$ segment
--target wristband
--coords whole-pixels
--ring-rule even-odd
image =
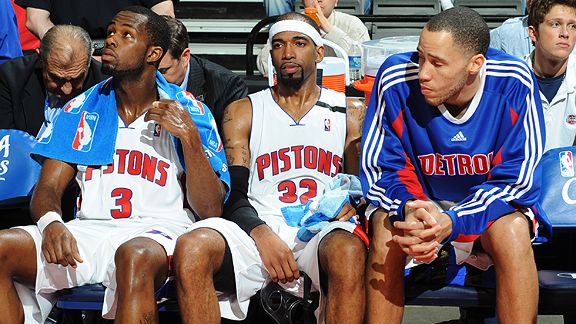
[[[57,212],[51,211],[43,215],[37,222],[37,226],[41,233],[43,233],[44,229],[50,224],[55,221],[62,223],[63,223],[63,221],[61,217]]]

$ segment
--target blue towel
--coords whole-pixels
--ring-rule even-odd
[[[38,160],[44,157],[81,165],[107,165],[113,163],[113,159],[118,128],[118,115],[112,77],[97,84],[68,102],[55,118],[51,126],[38,136],[38,142],[32,152],[32,156]],[[230,188],[230,180],[222,143],[218,134],[215,121],[208,108],[186,91],[182,91],[178,86],[168,83],[161,74],[156,72],[156,81],[160,97],[179,101],[189,112],[198,129],[205,153],[215,171],[223,182]],[[181,144],[177,138],[173,137],[173,141],[181,163],[185,167]]]
[[[323,229],[329,222],[334,220],[344,205],[348,202],[353,202],[358,203],[362,197],[362,192],[360,180],[357,176],[345,174],[338,174],[327,184],[321,197],[317,197],[314,201],[310,201],[302,205],[283,207],[281,211],[288,225],[295,227],[300,227],[298,234],[298,238],[302,241],[307,242],[317,233]],[[348,221],[355,223],[356,219],[352,218]]]

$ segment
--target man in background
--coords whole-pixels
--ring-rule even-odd
[[[534,51],[525,57],[526,62],[533,69],[539,86],[546,129],[546,141],[545,150],[566,146],[570,146],[575,143],[576,131],[576,56],[572,54],[576,41],[576,0],[539,0],[532,3],[528,18],[528,33],[531,40],[535,45]]]
[[[189,37],[185,26],[178,19],[168,16],[163,16],[169,25],[170,31],[168,51],[163,58],[160,64],[159,69],[168,82],[178,85],[181,89],[192,93],[196,99],[205,103],[210,109],[216,121],[219,130],[221,130],[221,123],[225,107],[234,101],[248,96],[248,90],[246,85],[242,78],[225,68],[217,64],[210,61],[191,54],[189,47]]]

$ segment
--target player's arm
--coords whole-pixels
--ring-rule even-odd
[[[33,193],[31,201],[31,214],[33,219],[37,224],[43,236],[42,245],[42,252],[47,262],[59,264],[63,266],[71,265],[76,268],[76,262],[83,262],[82,258],[80,257],[75,239],[63,223],[61,217],[61,200],[63,193],[76,171],[74,166],[58,160],[48,159],[44,161],[38,182]]]
[[[362,124],[363,124],[366,111],[366,107],[360,100],[348,98],[347,101],[347,127],[345,144],[344,155],[344,167],[346,173],[357,175],[359,174],[360,153],[360,148],[362,132]]]
[[[502,120],[502,128],[505,135],[497,144],[491,163],[492,167],[488,176],[488,180],[480,185],[471,188],[470,195],[446,212],[451,217],[453,225],[451,234],[447,241],[458,240],[460,235],[480,235],[494,221],[521,208],[530,208],[538,201],[540,193],[541,173],[539,162],[544,149],[545,137],[543,111],[535,80],[532,76],[532,88],[521,86],[508,96],[513,99],[506,103],[506,108],[512,111]]]
[[[249,99],[245,98],[234,102],[225,109],[222,126],[225,149],[230,171],[231,181],[231,194],[224,207],[224,218],[235,222],[254,240],[263,262],[273,281],[287,282],[299,278],[299,271],[291,250],[258,216],[257,211],[250,203],[247,196],[248,188],[250,160],[250,134],[252,119],[252,107]]]
[[[161,99],[154,102],[152,106],[145,115],[145,121],[153,120],[159,123],[163,129],[179,139],[182,144],[182,147],[186,169],[186,185],[187,201],[194,212],[202,219],[209,217],[219,217],[222,213],[222,208],[226,192],[225,186],[221,181],[211,165],[205,153],[202,141],[197,127],[186,108],[183,107],[178,101],[165,99]]]
[[[375,88],[372,93],[369,105],[366,111],[366,116],[362,128],[362,137],[360,167],[360,178],[364,194],[368,202],[377,207],[381,208],[388,213],[391,222],[403,221],[406,202],[419,199],[424,201],[428,200],[414,168],[414,162],[409,158],[410,142],[401,140],[405,135],[406,125],[402,117],[404,114],[403,107],[396,93],[381,93],[383,86],[380,80],[386,77],[385,72],[387,61],[381,68],[376,79]],[[390,65],[397,63],[393,61]]]

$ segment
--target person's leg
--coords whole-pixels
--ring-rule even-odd
[[[325,236],[320,243],[318,249],[319,262],[322,272],[326,274],[327,284],[327,291],[325,291],[327,299],[326,304],[326,323],[363,323],[365,304],[365,284],[364,280],[366,257],[366,249],[364,244],[355,234],[342,230],[335,230]]]
[[[115,323],[158,323],[158,314],[154,292],[164,284],[168,274],[168,258],[162,245],[152,239],[143,237],[136,237],[120,245],[115,254],[117,293],[117,309]]]
[[[493,259],[496,273],[497,315],[500,323],[536,323],[538,302],[538,281],[537,272],[530,240],[530,228],[527,218],[522,214],[517,212],[502,217],[497,220],[482,234],[481,239],[482,246]]]
[[[272,16],[281,15],[290,12],[294,11],[294,0],[264,0],[263,2],[267,16]]]
[[[406,256],[392,239],[393,235],[402,233],[392,226],[388,219],[388,214],[379,208],[370,216],[370,230],[372,233],[370,239],[370,246],[366,268],[366,319],[367,323],[401,323],[403,315],[404,305],[404,269]]]
[[[226,240],[216,231],[207,227],[194,230],[179,237],[177,242],[173,260],[177,281],[177,292],[181,315],[183,323],[220,323],[220,311],[214,285],[214,276],[219,270],[224,260],[226,245]],[[202,307],[195,306],[202,305]]]
[[[37,267],[36,262],[36,251],[35,244],[31,236],[23,230],[19,229],[0,230],[0,291],[2,291],[2,302],[0,302],[0,314],[2,314],[2,323],[23,323],[24,319],[23,308],[13,283],[14,280],[33,287],[35,283]]]

